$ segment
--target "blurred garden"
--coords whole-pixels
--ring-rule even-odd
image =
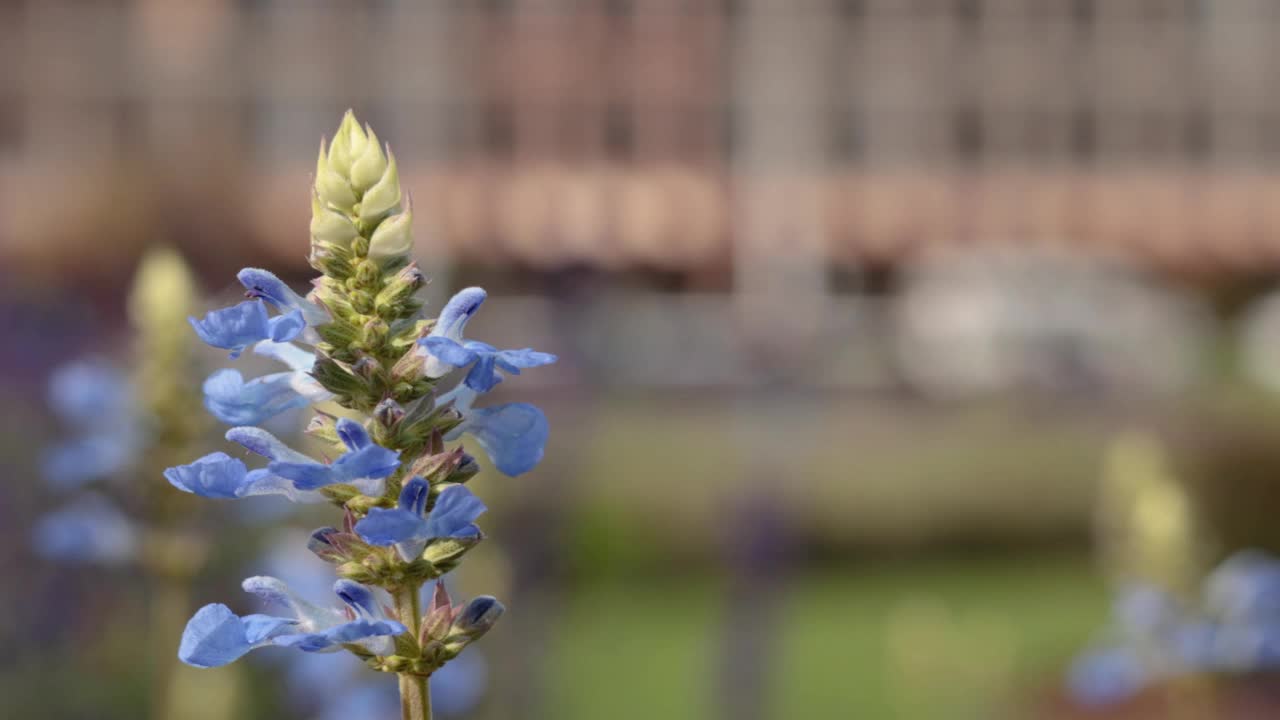
[[[1280,215],[1280,111],[1270,83],[1279,14],[1257,1],[542,0],[310,2],[0,0],[0,157],[0,463],[9,478],[0,504],[1,716],[63,719],[395,718],[406,683],[425,682],[437,718],[504,719],[1244,719],[1280,717]],[[329,625],[255,614],[281,594],[266,575],[314,601],[341,599]],[[397,511],[435,535],[375,534],[360,524]],[[336,475],[393,444],[404,466]],[[469,502],[446,532],[432,518],[446,491]],[[192,621],[212,606],[235,642]]]

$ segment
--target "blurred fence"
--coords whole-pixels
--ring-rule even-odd
[[[306,201],[295,190],[320,136],[346,106],[355,106],[391,139],[402,158],[433,248],[459,257],[549,266],[579,263],[709,272],[751,284],[751,257],[806,253],[823,262],[857,266],[895,261],[935,245],[988,241],[1059,245],[1195,272],[1248,269],[1279,257],[1280,106],[1269,84],[1276,71],[1280,8],[1263,0],[543,0],[320,2],[253,0],[132,1],[2,0],[0,9],[0,153],[0,253],[44,257],[89,228],[130,237],[189,227],[202,210],[226,228],[204,232],[273,243],[289,259]]]

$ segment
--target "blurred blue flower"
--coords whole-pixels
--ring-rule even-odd
[[[1079,702],[1091,706],[1111,705],[1133,696],[1145,686],[1148,680],[1147,669],[1138,654],[1131,648],[1120,646],[1090,651],[1079,658],[1072,664],[1068,677],[1068,689]]]
[[[125,563],[134,557],[138,543],[137,532],[130,520],[105,498],[93,493],[83,493],[68,504],[43,516],[35,526],[33,540],[36,551],[46,557],[61,560],[114,564]]]
[[[1253,550],[1240,552],[1224,561],[1203,582],[1203,602],[1197,608],[1180,602],[1162,589],[1148,585],[1130,585],[1119,591],[1114,608],[1113,641],[1083,655],[1072,668],[1067,684],[1077,699],[1090,705],[1120,701],[1152,682],[1191,673],[1239,673],[1280,669],[1280,561],[1268,554]]]
[[[1208,608],[1222,617],[1238,621],[1280,621],[1280,560],[1270,554],[1256,550],[1246,550],[1235,554],[1219,565],[1208,577],[1205,584],[1205,601]]]
[[[377,654],[390,654],[395,649],[390,637],[405,632],[406,628],[398,622],[386,618],[370,590],[349,580],[338,580],[333,590],[346,605],[349,612],[316,606],[295,596],[282,580],[266,576],[246,578],[243,588],[271,603],[289,608],[291,616],[273,616],[258,614],[239,617],[223,604],[209,604],[197,611],[184,630],[178,656],[183,662],[198,667],[216,667],[230,663],[253,649],[270,645],[296,648],[309,653],[338,650],[342,644],[355,643]]]
[[[57,369],[51,377],[49,385],[49,402],[56,414],[68,425],[71,435],[67,440],[46,450],[42,462],[43,475],[55,486],[66,489],[115,474],[131,464],[143,442],[143,436],[132,400],[132,385],[123,374],[106,364],[94,362],[74,362]]]
[[[268,315],[266,305],[262,300],[248,300],[228,308],[211,311],[200,321],[193,317],[188,320],[202,341],[213,347],[230,350],[230,358],[237,358],[249,346],[265,340],[285,342],[296,338],[305,327],[306,323],[300,310],[292,310],[285,314],[272,318]]]
[[[403,486],[397,509],[372,508],[366,517],[356,523],[355,530],[366,542],[381,546],[394,545],[405,560],[410,561],[419,556],[429,541],[436,538],[474,538],[480,536],[480,530],[473,522],[487,510],[485,506],[466,486],[456,485],[447,488],[438,496],[432,510],[424,515],[429,489],[428,483],[422,477],[414,477]]]

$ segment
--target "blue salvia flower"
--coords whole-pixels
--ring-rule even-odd
[[[438,538],[478,538],[481,533],[474,521],[487,510],[485,506],[466,486],[456,485],[447,488],[441,492],[429,513],[425,511],[429,489],[428,483],[422,477],[416,477],[405,483],[399,498],[398,507],[393,509],[372,508],[367,516],[356,524],[355,531],[365,542],[380,546],[394,545],[405,560],[411,560],[420,555],[429,541]]]
[[[49,402],[54,411],[76,435],[46,451],[43,461],[43,474],[53,484],[64,489],[79,486],[91,481],[113,475],[134,462],[144,441],[133,400],[133,387],[123,374],[106,364],[93,362],[73,362],[53,372],[49,386]]]
[[[250,297],[264,300],[274,306],[278,311],[286,313],[296,311],[300,313],[308,329],[329,322],[330,318],[328,312],[318,304],[308,300],[294,291],[274,274],[262,269],[254,268],[244,268],[237,274],[237,278],[246,289],[246,294]]]
[[[472,404],[478,396],[478,392],[461,383],[453,390],[440,396],[440,404],[449,403],[462,415],[463,422],[445,436],[447,440],[455,440],[465,433],[474,436],[498,470],[513,477],[532,470],[541,461],[549,434],[549,425],[544,413],[536,406],[526,403],[510,403],[491,407],[473,408]]]
[[[308,374],[314,366],[315,356],[293,344],[270,341],[262,341],[255,345],[253,352],[282,362],[289,367],[290,371],[269,374],[246,382],[239,371],[226,368],[216,371],[204,382],[205,407],[220,421],[234,425],[256,425],[284,412],[329,399],[332,395]]]
[[[348,580],[338,580],[333,590],[346,605],[345,611],[316,606],[295,596],[283,582],[275,578],[259,576],[246,579],[242,588],[273,604],[282,605],[292,611],[292,616],[275,616],[260,614],[238,616],[223,604],[209,604],[197,611],[184,631],[179,651],[180,660],[197,667],[216,667],[230,663],[256,648],[272,645],[297,648],[306,652],[334,651],[344,644],[360,645],[375,654],[388,654],[394,649],[390,637],[406,631],[405,625],[385,617],[368,588]]]
[[[462,334],[468,321],[485,301],[486,293],[482,288],[472,287],[459,292],[447,303],[437,324],[425,339],[419,340],[420,354],[424,356],[424,371],[427,376],[435,378],[444,377],[456,368],[471,368],[463,381],[466,386],[479,393],[488,392],[502,380],[498,368],[516,376],[524,369],[552,364],[557,360],[557,356],[527,348],[516,350],[500,350],[486,343],[464,339]]]
[[[201,340],[213,347],[230,350],[230,358],[238,358],[247,347],[264,340],[284,342],[294,339],[302,332],[306,325],[302,312],[297,309],[273,318],[269,317],[265,303],[260,300],[247,300],[229,308],[211,311],[202,319],[190,318],[190,322]]]
[[[330,464],[322,463],[289,447],[269,432],[255,427],[234,427],[226,433],[227,439],[271,460],[265,469],[248,470],[244,462],[220,452],[209,454],[190,464],[171,468],[164,475],[175,488],[209,498],[239,498],[260,495],[282,495],[295,502],[319,502],[327,499],[317,490],[335,484],[351,484],[364,494],[380,495],[384,482],[399,466],[398,452],[386,449],[372,442],[364,428],[357,422],[344,418],[337,422],[337,432],[348,451]]]
[[[319,340],[314,328],[330,321],[329,313],[321,306],[298,294],[272,273],[258,268],[244,268],[237,274],[250,299],[230,308],[210,312],[203,320],[189,319],[200,338],[209,345],[230,350],[232,359],[237,358],[252,344],[256,353],[281,361],[290,368],[290,372],[276,373],[246,381],[240,372],[232,369],[218,370],[205,381],[204,390],[206,408],[221,421],[235,425],[255,425],[286,411],[328,399],[333,396],[308,375],[315,363],[314,354],[289,342],[296,340],[314,345]],[[267,304],[283,313],[273,318],[268,316]]]

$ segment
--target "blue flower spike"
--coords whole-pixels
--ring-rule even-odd
[[[274,494],[295,502],[331,503],[341,508],[342,521],[309,534],[305,549],[337,569],[340,609],[312,605],[295,596],[280,580],[265,576],[246,579],[244,588],[288,612],[241,615],[221,603],[205,606],[191,620],[181,642],[180,659],[198,667],[222,666],[257,648],[271,645],[318,653],[346,648],[373,670],[401,674],[402,714],[420,719],[429,703],[423,678],[434,677],[496,623],[505,609],[496,599],[484,595],[455,608],[441,580],[484,538],[476,522],[487,507],[465,484],[482,468],[462,442],[475,441],[500,472],[513,476],[531,472],[543,457],[549,426],[543,411],[526,402],[475,406],[480,396],[529,369],[556,363],[556,356],[529,348],[507,349],[465,336],[466,327],[488,296],[476,286],[457,291],[434,320],[423,316],[418,293],[426,281],[413,255],[410,206],[400,187],[397,160],[375,134],[348,112],[332,139],[321,142],[312,195],[310,265],[321,274],[304,295],[267,269],[249,267],[237,273],[248,300],[190,321],[200,338],[236,358],[249,349],[282,365],[279,371],[251,378],[230,367],[216,371],[203,384],[205,408],[228,426],[225,438],[240,449],[214,451],[163,473],[175,490],[222,501]],[[324,456],[298,451],[260,425],[281,422],[288,413],[322,403],[307,431],[327,444]],[[418,606],[424,588],[434,585],[431,607],[424,616]],[[257,463],[239,448],[264,459]]]

